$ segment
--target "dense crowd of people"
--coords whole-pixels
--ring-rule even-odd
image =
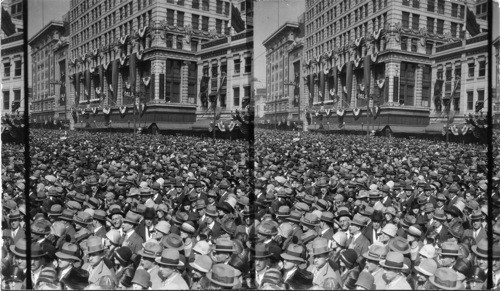
[[[328,135],[317,133],[278,132],[262,130],[257,132],[255,147],[255,184],[257,212],[256,219],[256,235],[258,239],[255,256],[256,286],[260,289],[359,289],[364,290],[485,289],[488,274],[492,273],[494,285],[498,287],[500,283],[500,235],[498,179],[500,175],[497,168],[495,172],[496,179],[492,205],[487,204],[487,147],[473,144],[463,144],[401,138],[368,137],[359,135]],[[493,256],[489,258],[486,225],[488,220],[493,220]],[[488,259],[493,260],[493,269],[488,271]],[[493,216],[489,216],[488,207],[492,207]]]
[[[358,289],[364,290],[485,289],[488,274],[492,274],[495,287],[500,286],[500,204],[499,193],[500,169],[495,167],[493,205],[487,203],[487,146],[439,142],[424,140],[292,132],[257,130],[254,144],[241,140],[214,140],[185,135],[163,136],[139,135],[135,142],[132,134],[31,130],[30,135],[31,165],[29,183],[25,185],[24,150],[22,145],[2,144],[3,234],[2,259],[2,289],[25,289],[30,279],[35,290],[69,289],[212,289],[315,290]],[[488,258],[486,220],[493,220],[493,257]],[[31,250],[31,273],[27,274],[27,249]],[[29,214],[26,207],[25,187],[29,188]],[[30,231],[31,245],[27,245],[25,229]],[[488,271],[488,259],[493,260],[493,269]],[[495,149],[496,162],[500,161],[500,153]]]
[[[253,288],[252,251],[249,242],[253,210],[249,198],[251,191],[249,179],[249,143],[244,140],[213,140],[194,136],[138,135],[135,142],[132,134],[30,130],[31,171],[28,185],[24,181],[24,150],[21,145],[3,144],[2,162],[3,210],[2,289],[25,289],[29,278],[34,288],[43,290],[66,289],[208,289]],[[28,214],[24,192],[24,187],[29,187],[30,210]],[[27,274],[27,248],[31,250],[31,274]],[[31,246],[26,245],[26,228],[30,230]]]

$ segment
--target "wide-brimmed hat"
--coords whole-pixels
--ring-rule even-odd
[[[82,261],[79,257],[79,249],[77,245],[72,243],[66,242],[62,245],[62,246],[60,251],[59,251],[55,253],[56,257],[63,259],[67,259],[77,261]]]
[[[334,217],[333,213],[328,211],[323,211],[320,220],[330,223],[334,223]]]
[[[227,287],[233,287],[239,284],[239,280],[237,278],[237,274],[238,274],[237,270],[230,266],[225,264],[217,264],[213,266],[211,271],[207,273],[207,279],[213,283],[220,286]]]
[[[432,276],[434,275],[436,271],[438,266],[436,261],[434,259],[424,258],[420,260],[420,264],[414,267],[415,269],[416,270],[424,275],[428,276]]]
[[[258,243],[255,247],[254,257],[257,259],[261,259],[269,257],[272,255],[269,250],[269,249],[266,244],[262,243]]]
[[[9,248],[11,252],[20,257],[26,258],[27,256],[26,252],[27,250],[27,243],[25,238],[19,238],[15,243],[15,244],[10,246]],[[31,256],[32,258],[36,258],[44,256],[47,252],[43,251],[40,245],[35,243],[36,244],[32,244],[31,249]]]
[[[276,225],[271,221],[264,221],[258,225],[257,230],[259,234],[267,236],[273,236],[277,234],[278,233],[278,229]]]
[[[296,244],[291,243],[287,248],[286,252],[280,254],[281,257],[286,260],[290,261],[301,262],[305,262],[305,261],[301,256],[305,249],[301,246]]]
[[[40,235],[46,235],[50,233],[51,229],[51,224],[48,220],[42,219],[38,219],[40,220],[36,220],[31,226],[31,232]]]
[[[338,219],[343,216],[347,216],[351,219],[353,218],[352,214],[349,211],[347,207],[339,207],[336,214],[336,218]]]
[[[166,248],[178,250],[183,250],[185,246],[185,245],[182,238],[178,235],[174,233],[169,233],[169,234],[163,237],[161,241],[161,244]]]
[[[394,252],[398,252],[402,254],[406,254],[410,253],[411,249],[408,241],[405,239],[399,236],[397,236],[389,241],[388,244],[389,249]]]
[[[92,236],[88,238],[87,242],[87,246],[88,254],[96,253],[104,250],[105,248],[102,242],[102,237]]]
[[[215,247],[214,251],[219,252],[225,252],[232,253],[236,250],[234,246],[234,242],[232,240],[224,238],[218,238],[216,241]]]
[[[311,255],[314,256],[315,256],[323,254],[328,253],[333,250],[332,249],[328,247],[328,240],[325,238],[318,238],[312,242],[312,248]]]
[[[86,226],[92,223],[92,219],[91,215],[87,212],[83,211],[79,211],[74,217],[74,222],[84,226]]]
[[[355,264],[357,260],[358,256],[355,250],[351,249],[345,249],[340,252],[340,259],[349,269],[353,267]]]
[[[460,256],[460,252],[458,244],[455,242],[443,242],[438,252],[439,255],[444,256],[453,256],[457,257]]]
[[[162,251],[161,257],[155,259],[155,260],[157,264],[165,266],[178,267],[184,266],[184,263],[180,260],[180,256],[179,251],[175,249],[171,249],[167,248]]]
[[[359,286],[365,288],[365,290],[371,290],[375,289],[374,280],[374,278],[372,274],[366,271],[362,271],[358,276],[358,278],[355,284],[357,286]]]
[[[307,213],[301,218],[300,222],[306,225],[314,227],[315,226],[319,225],[320,220],[318,216],[317,216],[312,213]]]
[[[435,209],[433,216],[434,219],[442,221],[445,221],[447,218],[443,209]]]
[[[371,261],[376,261],[378,262],[386,258],[388,251],[386,247],[378,244],[372,244],[369,249],[368,251],[363,254],[363,257]]]
[[[18,211],[20,210],[14,210],[10,212],[7,217],[9,221],[10,220],[18,220],[22,219],[22,216],[20,212]]]
[[[151,285],[151,276],[149,272],[147,270],[143,269],[137,269],[131,282],[139,285],[146,289],[150,287]]]
[[[474,253],[478,256],[484,258],[488,258],[488,242],[486,238],[482,238],[477,244],[472,246],[471,248]]]
[[[357,213],[357,215],[356,213],[351,221],[351,225],[353,225],[357,226],[361,228],[365,227],[367,222],[366,217],[363,216]]]
[[[208,255],[200,255],[195,258],[194,262],[190,263],[190,266],[195,269],[199,271],[204,273],[208,273],[211,270],[213,262],[212,261]]]
[[[140,215],[131,211],[130,211],[128,212],[127,212],[126,216],[123,220],[124,223],[129,223],[135,225],[139,224],[141,217]]]
[[[408,267],[404,262],[404,257],[402,253],[398,253],[396,252],[390,251],[387,255],[385,260],[380,260],[380,265],[385,268],[400,270],[404,270],[409,268]]]
[[[301,218],[302,216],[301,212],[300,212],[296,210],[292,210],[289,216],[285,218],[286,220],[291,221],[298,223],[300,223]]]
[[[159,242],[158,242],[154,240],[151,240],[144,243],[143,242],[143,247],[142,249],[138,251],[138,254],[143,257],[154,259],[158,258],[161,254],[162,250],[162,247]]]
[[[437,256],[437,252],[435,247],[433,245],[427,244],[423,246],[422,247],[419,252],[420,255],[426,258],[433,259]]]
[[[455,290],[461,288],[462,285],[458,283],[458,279],[457,274],[453,269],[447,268],[441,267],[443,268],[438,268],[435,272],[434,276],[431,276],[429,279],[432,285],[441,289],[446,290]]]
[[[484,218],[482,212],[479,210],[474,210],[470,216],[471,221],[482,220]]]
[[[285,205],[281,205],[283,206],[280,206],[277,213],[276,214],[277,217],[288,217],[290,214],[290,210],[289,206]]]

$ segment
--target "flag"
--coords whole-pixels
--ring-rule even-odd
[[[467,5],[466,22],[466,29],[470,34],[472,37],[475,36],[481,32],[480,26],[479,25],[476,20],[476,16],[475,15]]]
[[[13,34],[16,32],[16,28],[12,21],[12,19],[9,13],[7,12],[3,6],[2,7],[1,28],[4,33],[8,36],[9,36]]]
[[[13,101],[12,106],[12,112],[16,112],[20,107],[20,101]]]
[[[241,17],[240,11],[235,7],[233,3],[231,3],[231,25],[237,33],[238,33],[244,30],[245,28],[245,24],[242,18]]]

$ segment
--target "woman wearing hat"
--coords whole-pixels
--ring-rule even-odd
[[[132,252],[129,247],[125,246],[124,247],[120,247],[114,250],[114,259],[113,261],[115,270],[116,278],[118,282],[120,287],[124,287],[128,288],[132,285],[131,281],[134,275],[135,269],[133,262],[131,259],[132,255]]]
[[[143,269],[137,269],[132,280],[132,290],[145,290],[150,289],[151,285],[150,277],[152,276],[145,270]]]

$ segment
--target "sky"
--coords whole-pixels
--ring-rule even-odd
[[[69,11],[70,4],[70,0],[31,0],[27,1],[28,9],[28,30],[27,28],[28,40],[29,40],[37,33],[47,24],[52,20],[62,20],[62,16]],[[31,87],[32,82],[31,65],[31,49],[28,45],[28,63],[29,61],[28,70],[28,81]]]
[[[265,87],[265,49],[262,43],[269,36],[276,31],[278,27],[289,21],[293,21],[297,22],[298,18],[305,10],[305,0],[262,0],[255,2],[254,8],[254,65],[255,69],[254,78],[255,81],[254,86],[257,88],[261,88]]]

